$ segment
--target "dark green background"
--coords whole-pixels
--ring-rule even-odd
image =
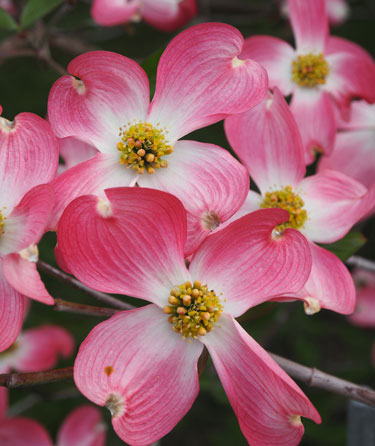
[[[251,310],[241,318],[241,323],[262,346],[274,352],[304,364],[362,384],[374,385],[373,372],[370,361],[370,353],[374,332],[349,325],[346,317],[323,310],[312,318],[304,315],[302,303],[287,304],[265,304]],[[43,18],[48,30],[78,37],[98,49],[113,50],[142,62],[147,60],[145,66],[153,84],[158,55],[174,35],[162,33],[142,24],[105,29],[96,26],[90,19],[88,3],[78,1],[68,13],[59,17],[56,9]],[[192,409],[173,431],[162,440],[162,445],[245,445],[246,441],[240,431],[236,419],[210,361],[201,379],[201,392]],[[46,113],[48,93],[58,74],[37,58],[21,57],[0,64],[0,104],[4,107],[3,115],[9,120],[22,111],[34,112],[44,117]],[[345,444],[347,400],[339,396],[300,385],[322,415],[323,423],[319,426],[308,420],[304,420],[306,432],[300,445],[341,446]],[[50,432],[54,438],[63,418],[76,406],[86,401],[84,397],[74,392],[73,381],[24,390],[11,391],[11,405],[32,393],[42,397],[42,401],[25,411],[24,415],[38,419]],[[227,20],[239,27],[245,37],[256,34],[271,34],[292,41],[291,31],[287,23],[281,19],[273,2],[243,0],[244,7],[253,6],[261,11],[253,14],[227,14]],[[26,328],[49,322],[60,324],[72,332],[78,345],[101,319],[96,317],[84,316],[56,312],[44,305],[33,303],[25,324]],[[373,37],[374,14],[369,1],[352,2],[352,17],[347,23],[334,29],[333,33],[350,39],[363,46],[373,54],[375,49],[375,42]],[[47,287],[53,296],[73,301],[96,305],[97,303],[74,289],[43,276]],[[188,138],[214,143],[229,149],[221,122],[213,126],[196,132]],[[368,258],[373,256],[375,238],[374,221],[368,221],[359,227],[369,241],[358,253]],[[53,250],[55,239],[54,234],[47,234],[41,243],[40,258],[54,265]],[[52,47],[52,57],[64,67],[72,59],[73,55]],[[111,427],[109,413],[103,409],[103,413],[108,425],[108,446],[124,444],[114,433]],[[73,365],[72,360],[62,361],[57,366]],[[10,35],[2,30],[0,37],[4,39]],[[31,30],[25,30],[23,35],[27,38]],[[176,399],[181,390],[176,389]]]

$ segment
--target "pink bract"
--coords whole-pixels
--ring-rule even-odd
[[[0,281],[0,351],[7,349],[15,340],[21,328],[24,309],[24,295],[47,304],[53,304],[53,300],[44,286],[36,269],[36,262],[38,258],[37,244],[45,231],[54,202],[53,188],[46,184],[55,177],[58,164],[58,150],[57,141],[48,123],[32,113],[21,113],[11,122],[0,116],[0,262],[1,266]]]
[[[330,23],[334,25],[338,25],[344,22],[348,18],[350,11],[349,5],[347,0],[326,0],[326,4],[327,16]],[[282,0],[282,12],[286,17],[288,14],[287,0]]]
[[[326,169],[332,169],[340,171],[362,183],[368,188],[375,183],[375,104],[369,104],[364,101],[354,101],[351,106],[351,115],[349,121],[339,119],[338,127],[339,131],[336,137],[335,148],[331,155],[322,157],[319,163],[319,171]]]
[[[288,7],[296,44],[296,49],[278,38],[267,36],[255,36],[246,39],[242,57],[250,57],[264,65],[268,73],[271,88],[278,87],[285,97],[292,94],[291,109],[299,126],[304,147],[305,161],[306,165],[313,162],[317,151],[321,151],[328,156],[332,152],[335,140],[336,123],[334,106],[338,105],[343,115],[347,118],[350,100],[354,98],[362,98],[369,102],[375,102],[375,65],[370,55],[358,45],[341,38],[329,36],[328,24],[325,7],[325,0],[306,1],[302,0],[288,0]],[[292,79],[293,68],[292,64],[298,62],[298,56],[323,57],[328,68],[320,83],[307,85],[301,84]]]
[[[20,372],[35,372],[50,369],[56,365],[60,355],[65,358],[69,357],[73,353],[74,345],[74,340],[71,334],[63,328],[56,325],[44,325],[26,330],[21,333],[14,344],[7,351],[0,353],[0,373],[7,373],[12,370]]]
[[[102,420],[101,413],[97,408],[87,405],[83,405],[78,407],[69,414],[63,422],[57,435],[57,441],[56,446],[104,446],[105,442],[105,426]],[[0,436],[1,446],[53,446],[54,443],[45,428],[38,422],[26,417],[7,417],[8,393],[6,388],[0,387]]]
[[[175,30],[181,27],[185,24],[197,14],[197,7],[196,0],[94,0],[91,11],[93,19],[99,24],[103,26],[112,26],[130,22],[136,22],[142,19],[153,27],[167,32]]]
[[[56,204],[50,226],[54,230],[66,205],[76,197],[86,194],[104,195],[104,189],[117,186],[139,186],[160,189],[176,195],[183,203],[188,211],[189,233],[186,255],[190,254],[217,224],[224,221],[234,214],[245,199],[249,186],[247,170],[226,151],[214,145],[179,139],[188,133],[216,122],[234,113],[247,110],[263,98],[267,90],[267,76],[265,70],[257,63],[249,59],[243,60],[237,59],[242,50],[244,40],[239,31],[228,25],[216,23],[208,23],[194,26],[181,33],[170,42],[159,61],[155,94],[150,104],[149,99],[149,86],[146,74],[138,64],[121,55],[104,51],[82,54],[69,64],[68,71],[74,76],[64,76],[55,83],[50,94],[48,112],[50,122],[56,134],[61,138],[73,136],[97,148],[101,153],[63,173],[52,182],[56,196]],[[133,139],[127,136],[121,137],[132,126],[147,124],[148,129],[161,131],[174,152],[164,156],[169,167],[152,169],[155,173],[142,172],[120,163],[121,147]]]
[[[315,175],[304,178],[305,172],[302,143],[297,125],[287,104],[279,90],[275,88],[262,102],[249,111],[227,118],[225,122],[225,131],[230,144],[248,170],[260,190],[260,194],[250,190],[244,204],[230,222],[264,206],[270,207],[270,203],[264,204],[268,194],[275,194],[289,186],[292,193],[301,198],[304,206],[297,212],[306,211],[306,220],[297,228],[309,240],[312,257],[312,268],[310,276],[303,289],[293,295],[305,301],[307,312],[311,314],[323,307],[348,315],[353,311],[355,303],[355,294],[354,285],[350,275],[346,268],[338,258],[314,243],[331,243],[343,237],[350,229],[356,223],[374,207],[375,187],[368,189],[360,183],[340,172],[332,170],[325,170]]]
[[[268,445],[297,445],[303,433],[300,414],[320,423],[319,415],[298,387],[273,361],[268,355],[233,319],[253,306],[285,292],[300,290],[310,273],[311,261],[308,243],[298,231],[287,229],[280,238],[272,230],[287,218],[286,212],[279,209],[260,210],[244,217],[204,240],[193,256],[189,268],[185,266],[186,213],[180,201],[170,194],[148,188],[115,188],[106,190],[106,199],[91,195],[79,197],[69,204],[60,220],[57,233],[60,256],[71,272],[84,283],[97,290],[130,295],[153,303],[131,311],[121,312],[95,327],[81,346],[74,367],[75,382],[83,394],[95,403],[110,408],[114,429],[122,439],[133,446],[148,445],[169,432],[191,407],[199,390],[197,362],[205,344],[211,354],[221,380],[246,438],[251,444]],[[163,309],[168,304],[171,290],[189,281],[195,286],[197,279],[215,291],[224,310],[213,331],[187,339],[173,330]]]

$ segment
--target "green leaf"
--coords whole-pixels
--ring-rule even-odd
[[[18,26],[16,22],[13,19],[4,9],[0,8],[0,29],[3,29],[11,31],[17,30]]]
[[[145,71],[148,76],[150,83],[150,92],[152,96],[155,90],[156,80],[157,68],[159,60],[164,50],[164,48],[162,48],[153,53],[150,57],[143,61],[141,65],[142,67]]]
[[[360,231],[351,231],[342,239],[334,243],[330,244],[320,245],[324,248],[328,250],[333,253],[343,261],[345,261],[351,256],[366,243],[367,240]]]
[[[41,18],[47,14],[64,1],[62,0],[29,0],[24,9],[22,13],[21,20],[21,27],[26,28],[34,24],[37,20]]]

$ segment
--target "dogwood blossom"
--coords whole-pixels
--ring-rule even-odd
[[[79,197],[67,207],[59,223],[57,234],[60,254],[71,272],[89,287],[106,292],[126,294],[147,300],[152,304],[130,311],[120,312],[108,320],[96,326],[81,345],[74,367],[75,382],[82,393],[95,403],[110,408],[114,429],[122,439],[133,446],[148,445],[168,433],[190,408],[198,393],[197,362],[205,345],[210,353],[222,383],[239,421],[242,431],[249,442],[258,445],[297,445],[303,433],[301,415],[320,422],[318,413],[296,385],[234,319],[253,306],[285,292],[301,289],[310,272],[311,262],[309,247],[304,237],[297,231],[288,228],[281,237],[274,234],[273,229],[288,218],[286,211],[279,209],[264,209],[246,216],[206,239],[194,254],[188,270],[184,258],[184,245],[186,238],[186,213],[180,201],[168,193],[145,188],[115,188],[106,190],[106,199],[92,195]]]
[[[343,237],[357,221],[374,208],[375,196],[375,186],[368,190],[365,186],[340,172],[332,170],[324,170],[317,174],[304,178],[305,172],[302,143],[296,122],[287,104],[279,90],[275,88],[261,103],[249,111],[227,118],[225,122],[226,135],[232,147],[246,167],[259,189],[260,194],[250,190],[243,206],[227,223],[259,208],[282,208],[288,210],[290,217],[289,222],[278,229],[282,231],[288,227],[297,229],[308,238],[313,259],[311,275],[303,288],[293,296],[305,301],[306,313],[313,314],[322,307],[346,314],[352,313],[355,305],[355,289],[350,274],[344,265],[335,255],[319,246],[315,243],[332,243]]]
[[[57,199],[50,228],[56,229],[57,222],[67,204],[77,196],[92,193],[103,195],[106,187],[138,185],[167,191],[180,198],[188,212],[188,242],[186,248],[188,255],[221,222],[231,217],[245,200],[249,186],[248,174],[241,164],[225,150],[217,146],[180,139],[184,135],[220,120],[231,114],[246,110],[260,101],[267,91],[267,74],[257,62],[237,58],[242,51],[243,37],[235,28],[224,24],[210,23],[193,26],[173,39],[162,55],[158,66],[155,96],[150,105],[147,75],[138,64],[118,54],[106,52],[95,52],[83,54],[72,61],[67,69],[73,76],[64,76],[55,83],[50,93],[48,111],[50,123],[57,136],[61,138],[72,136],[92,145],[101,152],[89,160],[61,174],[52,183]]]
[[[36,269],[38,254],[37,244],[45,231],[53,205],[54,198],[52,186],[45,184],[55,177],[58,165],[58,145],[48,123],[36,115],[29,113],[20,113],[12,122],[0,116],[0,351],[4,350],[14,343],[20,331],[24,312],[24,295],[50,305],[55,303],[47,291]]]
[[[362,98],[369,102],[375,102],[375,65],[370,55],[359,46],[345,39],[329,36],[328,24],[324,0],[288,0],[291,23],[296,43],[296,50],[286,42],[272,36],[254,36],[246,39],[242,55],[245,58],[249,57],[261,63],[267,69],[271,88],[278,87],[285,97],[292,94],[291,109],[300,129],[305,151],[305,163],[309,164],[314,160],[316,152],[322,152],[327,155],[331,153],[334,146],[336,132],[335,105],[339,106],[342,114],[347,118],[351,98]]]

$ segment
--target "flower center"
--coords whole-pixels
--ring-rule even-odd
[[[146,171],[149,174],[154,173],[156,168],[167,168],[168,162],[160,158],[163,156],[173,153],[173,146],[167,141],[163,131],[147,122],[141,122],[133,124],[129,123],[120,129],[121,141],[117,143],[117,148],[120,152],[120,163],[137,171],[138,174],[142,174]]]
[[[189,281],[171,290],[168,300],[170,305],[164,306],[164,313],[169,314],[168,322],[172,325],[175,332],[182,334],[183,338],[187,338],[191,337],[197,339],[198,335],[203,336],[212,330],[215,324],[219,319],[223,308],[218,297],[214,291],[208,289],[207,285],[202,285],[200,281],[194,281],[193,286]]]
[[[288,186],[283,189],[266,193],[263,201],[260,206],[262,208],[281,208],[287,210],[290,216],[289,221],[276,227],[277,231],[282,231],[288,228],[293,228],[298,229],[303,226],[307,218],[307,212],[303,209],[304,203],[300,196],[294,193],[291,186]]]
[[[0,209],[0,238],[4,232],[4,228],[5,218],[2,213]]]
[[[292,63],[292,80],[299,85],[305,87],[314,87],[317,85],[326,84],[326,78],[329,72],[329,66],[322,53],[318,54],[313,54],[311,53],[306,55],[299,55]]]

